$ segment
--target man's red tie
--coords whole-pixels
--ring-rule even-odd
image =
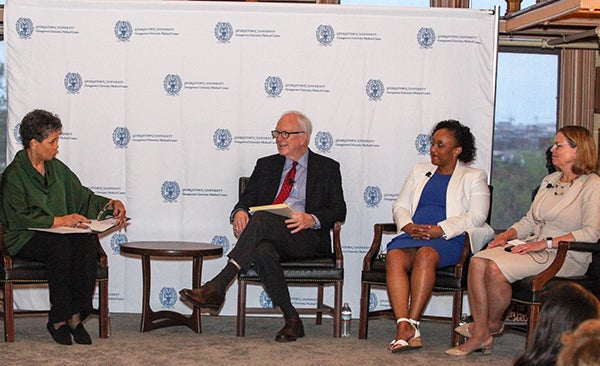
[[[279,193],[273,202],[273,204],[280,204],[284,202],[288,197],[290,193],[295,182],[294,182],[296,171],[296,167],[298,162],[294,161],[290,170],[285,177],[281,188]]]

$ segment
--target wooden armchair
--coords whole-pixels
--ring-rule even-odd
[[[596,295],[600,299],[600,241],[596,243],[574,242],[566,242],[564,241],[559,243],[557,255],[551,265],[544,271],[535,276],[531,276],[521,280],[517,281],[512,284],[512,302],[519,304],[524,304],[527,308],[527,324],[525,330],[527,334],[526,346],[532,343],[534,331],[538,323],[540,307],[542,298],[548,287],[555,283],[563,281],[572,281],[581,285]],[[583,276],[564,278],[556,276],[563,264],[569,250],[583,252],[592,252],[592,261],[589,266],[587,271]],[[522,330],[512,326],[511,329]]]
[[[4,323],[4,338],[6,342],[14,342],[15,338],[15,327],[14,318],[16,314],[48,313],[44,310],[15,310],[13,292],[14,286],[29,284],[36,284],[47,283],[45,263],[10,257],[4,245],[2,234],[2,228],[0,224],[0,254],[2,257],[0,264],[0,286],[3,296],[2,306],[0,309],[0,315]],[[98,256],[98,265],[96,278],[98,284],[99,304],[98,309],[94,309],[93,313],[99,315],[99,334],[101,338],[107,338],[109,334],[108,286],[108,279],[109,277],[107,256],[102,247],[99,240],[97,240]]]
[[[300,314],[316,314],[316,324],[321,324],[323,314],[333,316],[333,337],[341,337],[341,317],[343,282],[344,278],[343,257],[340,238],[341,222],[336,222],[332,230],[333,240],[333,254],[327,257],[285,262],[281,263],[286,281],[290,285],[317,286],[317,302],[315,308],[303,308],[297,309]],[[248,284],[261,284],[261,278],[252,267],[247,273],[238,275],[238,298],[237,321],[237,336],[245,336],[245,330],[246,314],[279,313],[278,309],[271,308],[251,307],[246,307],[246,292]],[[334,285],[334,302],[332,306],[324,304],[324,285]],[[243,193],[249,177],[241,177],[239,181],[239,194]]]

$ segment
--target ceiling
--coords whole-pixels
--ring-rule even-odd
[[[600,41],[600,0],[545,0],[534,5],[502,17],[499,31],[502,39],[537,39],[542,41],[545,45],[550,47],[554,46],[559,47],[569,46],[575,48],[593,48],[598,49]]]

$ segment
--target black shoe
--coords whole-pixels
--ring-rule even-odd
[[[276,334],[275,340],[278,342],[289,342],[296,341],[297,338],[304,337],[305,334],[302,321],[298,316],[294,316],[286,320],[284,327]]]
[[[69,325],[65,324],[61,326],[57,329],[55,329],[53,323],[47,322],[47,328],[50,333],[55,341],[60,344],[65,345],[72,345],[72,341],[71,334],[69,330]]]
[[[89,345],[92,344],[92,340],[89,334],[84,327],[82,322],[80,322],[75,328],[71,328],[69,327],[70,332],[73,336],[74,341],[79,344]]]

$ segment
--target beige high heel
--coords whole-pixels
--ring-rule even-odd
[[[468,351],[463,351],[458,347],[454,347],[445,351],[445,354],[451,356],[463,357],[467,356],[476,351],[481,351],[483,355],[491,355],[494,343],[494,338],[490,335],[488,339],[473,349]]]
[[[474,323],[466,323],[455,328],[454,331],[462,336],[467,338],[471,338],[472,336],[471,331],[470,333],[469,327]],[[504,329],[504,325],[503,323],[501,327],[498,331],[489,333],[492,336],[498,336],[503,334]]]
[[[400,339],[395,339],[391,341],[388,345],[388,349],[393,353],[397,353],[409,350],[417,349],[422,347],[423,345],[422,339],[419,327],[420,322],[412,319],[404,318],[399,318],[396,322],[398,325],[402,322],[409,322],[415,331],[413,336],[406,340]]]

